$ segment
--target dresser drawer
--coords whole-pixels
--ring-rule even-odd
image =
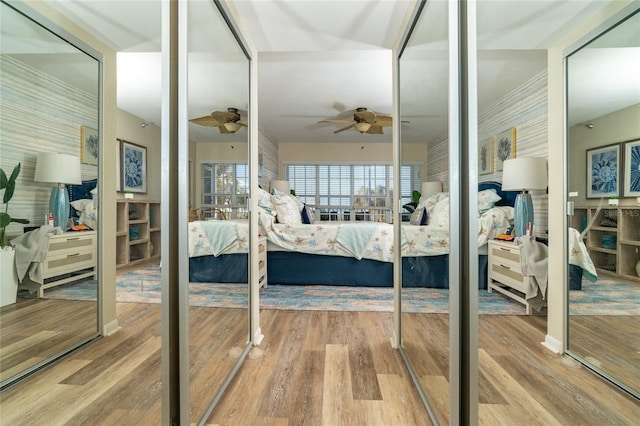
[[[499,246],[492,243],[490,254],[494,259],[495,262],[508,262],[511,264],[515,264],[520,265],[520,251],[519,247],[515,246]]]
[[[95,247],[95,232],[89,232],[85,233],[67,233],[60,235],[51,236],[49,239],[48,252],[48,256],[57,256],[62,254],[73,253],[79,250],[94,249]]]
[[[259,287],[267,287],[267,241],[266,237],[259,237],[258,242],[258,279]]]
[[[508,286],[520,292],[525,293],[526,289],[524,282],[524,278],[521,272],[521,268],[519,264],[516,266],[505,264],[506,262],[501,263],[494,263],[490,264],[490,278]]]
[[[74,272],[84,269],[93,268],[96,264],[96,252],[95,247],[81,247],[83,248],[72,250],[66,250],[62,253],[48,255],[43,264],[43,278],[48,278],[67,273]]]

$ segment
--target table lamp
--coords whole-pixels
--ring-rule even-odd
[[[437,193],[442,192],[443,187],[442,186],[442,182],[438,181],[429,181],[425,182],[422,182],[421,187],[421,196],[425,198],[434,193]]]
[[[516,198],[514,208],[514,228],[516,237],[526,235],[526,228],[528,224],[534,225],[534,213],[531,195],[527,192],[530,190],[541,190],[546,188],[548,184],[547,175],[547,166],[545,158],[539,157],[523,157],[519,158],[505,160],[503,164],[503,168],[502,191],[523,191]]]
[[[55,183],[56,184],[52,189],[49,202],[49,212],[53,214],[54,222],[54,226],[59,227],[65,230],[68,222],[70,207],[69,194],[64,184],[81,184],[81,174],[80,157],[71,155],[58,153],[41,153],[37,154],[35,175],[33,179],[37,182]]]
[[[285,180],[273,180],[270,182],[271,190],[275,189],[279,192],[287,194],[290,194],[290,185],[289,181]]]

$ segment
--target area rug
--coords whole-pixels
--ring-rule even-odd
[[[260,305],[262,309],[343,311],[370,311],[393,312],[393,289],[376,287],[316,286],[269,285],[260,290]],[[611,281],[600,280],[595,283],[583,282],[583,291],[571,291],[571,314],[628,315],[640,315],[640,288]],[[116,302],[149,303],[160,303],[160,270],[156,265],[135,271],[117,275]],[[190,304],[194,306],[233,307],[243,308],[247,306],[246,287],[239,284],[189,283]],[[409,288],[403,291],[402,302],[404,312],[448,313],[448,289]],[[523,305],[495,292],[491,294],[482,289],[478,295],[480,314],[509,315],[518,315],[526,313]],[[82,300],[95,300],[96,286],[95,281],[86,281],[81,283],[58,287],[45,291],[45,297],[50,298]]]

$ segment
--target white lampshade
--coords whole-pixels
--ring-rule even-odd
[[[439,181],[429,181],[427,182],[422,182],[421,189],[421,197],[425,197],[434,193],[442,192],[442,183]]]
[[[505,160],[503,164],[502,190],[506,191],[523,190],[539,190],[546,189],[548,184],[547,175],[547,166],[545,158],[539,157],[521,157],[519,158]]]
[[[36,167],[34,180],[38,182],[58,183],[69,184],[81,184],[81,173],[80,158],[77,156],[59,153],[46,153],[42,152],[37,154]]]
[[[289,181],[283,180],[272,180],[271,183],[271,190],[275,189],[280,192],[288,194],[290,193],[290,186]]]
[[[371,124],[369,123],[360,122],[356,124],[355,124],[354,128],[359,132],[362,133],[366,132],[371,128]]]

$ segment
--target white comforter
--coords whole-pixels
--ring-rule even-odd
[[[272,216],[265,214],[259,214],[260,232],[267,237],[268,241],[279,249],[314,254],[353,257],[359,259],[369,259],[388,262],[392,262],[394,248],[393,225],[385,223],[367,222],[320,222],[313,224],[290,225],[275,223]],[[247,253],[248,221],[222,221],[214,220],[201,222],[191,222],[189,228],[189,257],[233,253]],[[427,226],[416,226],[403,222],[401,242],[402,257],[444,255],[449,252],[449,227]],[[504,232],[509,226],[510,212],[497,207],[488,210],[480,216],[478,224],[478,246],[482,247],[491,239]]]

